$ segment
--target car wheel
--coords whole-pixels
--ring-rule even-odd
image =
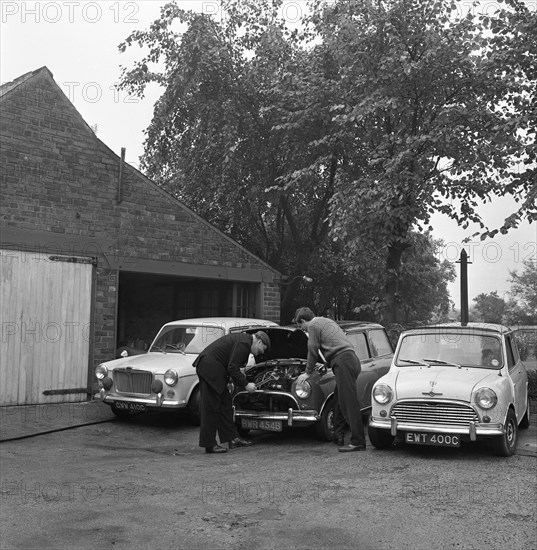
[[[513,410],[509,408],[504,427],[505,434],[495,437],[494,445],[496,454],[500,456],[509,456],[513,455],[516,449],[518,434],[518,428],[515,415]]]
[[[319,421],[315,425],[315,431],[318,439],[322,441],[332,441],[334,434],[334,400],[332,397],[325,406],[322,413]]]
[[[526,411],[519,425],[520,429],[525,429],[529,428],[530,424],[530,405],[529,396],[527,399],[527,406]]]
[[[245,437],[248,436],[251,430],[240,427],[240,425],[237,425],[237,430],[239,434],[241,437]]]
[[[121,409],[116,408],[115,404],[111,404],[111,411],[119,418],[125,418],[131,415],[131,412],[127,410]]]
[[[392,447],[394,442],[394,436],[392,436],[390,430],[380,429],[374,427],[368,426],[368,433],[369,439],[371,443],[375,448],[382,449],[386,449]]]
[[[198,385],[192,392],[190,399],[187,406],[187,410],[189,418],[192,424],[196,426],[200,425],[201,418],[200,405],[200,391]]]

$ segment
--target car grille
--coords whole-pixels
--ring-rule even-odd
[[[153,376],[151,372],[126,369],[114,369],[114,379],[117,392],[148,395],[151,394],[151,387],[153,379]]]
[[[401,423],[425,424],[440,425],[457,425],[468,426],[471,421],[479,421],[477,414],[471,407],[464,405],[452,403],[428,402],[403,402],[395,405],[391,413]]]
[[[234,402],[235,407],[242,410],[259,412],[263,411],[274,412],[287,412],[289,408],[297,410],[298,408],[297,404],[292,397],[284,394],[275,394],[268,392],[264,392],[262,393],[256,393],[251,395],[247,394],[240,394],[235,397]]]

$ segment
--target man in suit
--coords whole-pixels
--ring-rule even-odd
[[[226,387],[230,378],[237,387],[245,387],[249,393],[253,393],[256,388],[255,384],[249,383],[240,369],[247,364],[250,353],[256,356],[260,355],[270,348],[270,340],[267,334],[261,330],[254,334],[238,333],[229,334],[220,338],[205,348],[196,359],[193,364],[199,377],[201,419],[199,443],[200,447],[204,447],[207,453],[226,453],[227,449],[217,444],[216,439],[217,432],[221,443],[229,442],[229,448],[250,446],[253,442],[240,438],[233,420],[231,395]]]

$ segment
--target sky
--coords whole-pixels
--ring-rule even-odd
[[[127,93],[114,88],[121,75],[121,66],[130,67],[133,60],[143,52],[136,46],[128,48],[126,53],[119,53],[118,45],[135,30],[145,30],[160,14],[160,9],[166,2],[161,0],[107,1],[62,0],[58,1],[17,1],[1,0],[0,5],[0,83],[8,82],[30,71],[46,66],[52,73],[55,80],[89,125],[96,127],[97,136],[109,147],[120,156],[122,146],[126,148],[126,161],[137,168],[139,164],[138,159],[143,152],[144,132],[151,120],[154,104],[161,92],[157,86],[149,87],[144,98],[129,97]],[[517,229],[484,241],[475,236],[467,243],[462,242],[480,229],[475,226],[464,229],[441,214],[432,218],[433,236],[445,243],[438,251],[438,257],[453,262],[458,261],[463,245],[472,263],[468,268],[470,307],[473,298],[482,293],[497,292],[499,296],[508,299],[511,287],[509,271],[522,272],[522,261],[531,259],[537,261],[537,225],[524,222]],[[518,206],[512,199],[494,199],[479,210],[489,228],[497,227]],[[178,0],[182,7],[223,17],[219,1],[194,0],[190,1]],[[296,22],[305,8],[303,0],[286,0],[281,10],[291,24]],[[457,280],[448,287],[456,307],[460,306],[459,264],[456,264]],[[529,9],[537,9],[537,0],[528,0]],[[484,2],[485,9],[494,8],[495,1]],[[470,2],[463,1],[461,9]]]

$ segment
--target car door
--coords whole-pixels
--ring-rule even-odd
[[[380,377],[387,373],[391,365],[393,357],[393,347],[384,329],[382,328],[368,330],[369,343],[371,351],[371,355],[374,360],[374,366],[378,377]]]
[[[378,377],[375,370],[376,364],[372,357],[366,331],[349,331],[346,334],[353,346],[361,364],[361,372],[357,380],[357,390],[359,402],[362,409],[370,406],[371,402],[371,392],[372,386]]]
[[[505,339],[506,349],[507,363],[510,377],[513,383],[514,389],[515,410],[517,419],[517,421],[520,421],[524,413],[527,400],[527,375],[524,367],[520,359],[517,348],[512,339],[512,335],[506,335]]]

